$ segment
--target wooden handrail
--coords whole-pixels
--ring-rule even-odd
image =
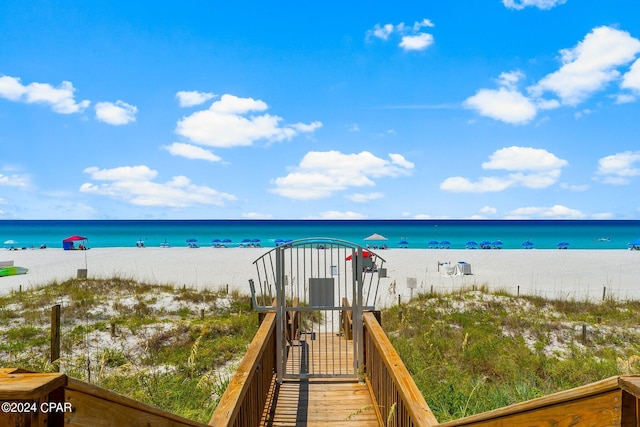
[[[477,425],[488,426],[500,426],[505,425],[520,426],[520,419],[528,426],[534,421],[547,420],[549,425],[568,425],[561,422],[570,416],[577,417],[586,425],[604,425],[601,420],[606,420],[606,425],[620,425],[620,419],[631,416],[634,421],[633,426],[638,425],[637,414],[635,410],[636,402],[632,405],[624,405],[625,397],[630,396],[636,400],[640,397],[640,376],[627,375],[612,377],[593,383],[523,402],[440,424],[443,427],[456,427]],[[626,410],[631,410],[632,414],[626,413]]]
[[[260,327],[234,375],[231,379],[209,423],[210,426],[225,427],[229,426],[248,427],[258,426],[264,416],[265,405],[270,396],[270,390],[274,387],[275,377],[276,337],[275,330],[276,316],[275,312],[268,312],[265,316]]]
[[[383,420],[392,420],[392,426],[419,426],[428,427],[438,425],[437,421],[398,354],[381,327],[373,313],[367,311],[364,315],[365,357],[365,377],[375,402],[379,407]]]
[[[14,425],[87,426],[129,426],[152,425],[162,427],[206,427],[206,424],[190,420],[169,412],[88,383],[57,373],[36,373],[4,368],[0,370],[0,402],[13,402],[20,401],[32,404],[29,411],[12,412],[8,411],[0,411],[0,425]]]

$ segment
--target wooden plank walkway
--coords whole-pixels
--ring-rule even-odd
[[[291,341],[287,348],[287,374],[301,375],[302,379],[285,379],[281,385],[276,385],[272,408],[264,426],[275,427],[303,426],[308,427],[337,427],[346,426],[379,427],[379,423],[370,393],[365,383],[358,381],[353,368],[353,341],[333,332],[316,332],[307,334],[301,334],[300,339]]]
[[[377,416],[366,384],[353,380],[304,379],[299,381],[293,380],[286,381],[276,390],[275,405],[271,418],[264,424],[268,427],[292,427],[296,426],[311,427],[339,427],[346,426],[379,427]]]
[[[298,375],[323,376],[327,377],[348,376],[355,378],[356,374],[354,368],[353,341],[333,332],[314,332],[312,333],[302,333],[298,339],[291,341],[287,348],[286,375]]]

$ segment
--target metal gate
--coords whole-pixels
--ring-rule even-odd
[[[327,377],[356,377],[363,364],[363,336],[362,314],[364,310],[371,310],[376,300],[380,277],[384,276],[383,259],[372,252],[352,243],[335,239],[314,238],[286,242],[269,251],[255,261],[258,282],[250,281],[254,306],[259,311],[276,310],[277,327],[277,381],[289,378]]]

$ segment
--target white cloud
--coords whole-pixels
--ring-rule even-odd
[[[364,151],[357,154],[344,154],[338,151],[329,151],[325,152],[310,152],[305,155],[294,171],[283,177],[279,177],[272,180],[273,187],[271,191],[287,198],[301,200],[320,199],[332,196],[334,193],[346,190],[353,187],[368,187],[375,186],[374,178],[387,177],[393,177],[410,174],[414,166],[402,156],[398,154],[389,154],[390,160],[386,160],[375,156],[370,152]]]
[[[552,8],[558,5],[564,4],[567,0],[503,0],[503,4],[508,8],[517,10],[521,10],[527,7],[536,7],[540,9],[547,10]]]
[[[25,86],[21,83],[20,78],[5,76],[0,77],[0,97],[17,102],[45,104],[50,105],[53,111],[62,114],[69,114],[83,112],[89,105],[91,101],[85,100],[80,102],[76,102],[74,96],[75,89],[71,83],[67,81],[63,81],[58,87],[54,87],[49,84],[33,82]]]
[[[281,125],[283,118],[267,114],[257,115],[249,115],[249,113],[265,111],[268,107],[263,101],[250,98],[240,98],[226,93],[208,109],[196,112],[181,119],[177,124],[176,133],[187,138],[194,143],[215,147],[225,147],[248,146],[259,140],[270,142],[289,140],[301,133],[309,133],[321,127],[323,123],[315,121],[309,124],[298,123],[286,126]]]
[[[84,183],[80,188],[80,192],[111,197],[111,198],[123,200],[131,204],[139,206],[168,207],[173,208],[186,208],[197,204],[222,206],[228,202],[237,200],[235,196],[215,190],[209,187],[194,185],[186,176],[176,176],[166,183],[158,183],[152,181],[159,173],[143,165],[131,167],[127,166],[110,169],[100,169],[96,167],[91,167],[84,170],[94,181],[108,181],[100,184]]]
[[[613,219],[614,217],[615,216],[611,213],[607,213],[606,212],[602,213],[598,213],[591,215],[591,218],[594,219],[604,220],[609,219]]]
[[[599,166],[596,175],[605,183],[617,185],[624,185],[630,183],[630,178],[640,175],[640,151],[628,151],[600,158],[598,162]]]
[[[373,38],[377,38],[384,41],[388,41],[393,34],[397,34],[400,38],[399,47],[406,51],[421,51],[426,49],[434,43],[434,35],[421,31],[425,27],[431,28],[435,26],[432,21],[426,18],[420,21],[417,21],[411,26],[400,23],[396,25],[390,24],[376,24],[372,29],[367,31],[366,36],[367,42]]]
[[[485,206],[481,208],[479,212],[484,215],[494,215],[497,213],[497,209],[494,207],[489,206]]]
[[[384,197],[385,196],[381,193],[377,192],[373,193],[366,193],[368,194],[360,193],[356,193],[347,195],[346,198],[354,202],[359,203],[365,203],[374,200],[380,199]]]
[[[572,209],[562,205],[555,205],[551,207],[526,207],[518,208],[507,213],[506,219],[532,219],[536,218],[547,219],[579,219],[587,217],[584,213],[578,210]]]
[[[152,180],[157,176],[157,171],[151,169],[143,165],[136,166],[126,166],[109,169],[100,169],[96,167],[91,167],[87,168],[82,172],[89,174],[93,180],[121,181],[136,181],[136,182]]]
[[[619,94],[615,96],[616,103],[619,104],[625,104],[634,102],[637,100],[636,96],[628,94]]]
[[[180,91],[175,94],[180,107],[189,107],[199,105],[204,103],[209,100],[217,96],[212,93],[203,92],[195,91]]]
[[[11,175],[4,175],[0,173],[0,186],[17,187],[22,188],[26,188],[30,186],[30,180],[28,176],[15,174]]]
[[[582,102],[594,93],[605,88],[608,83],[619,78],[621,74],[616,68],[631,62],[640,50],[640,40],[631,37],[629,33],[609,27],[603,26],[595,28],[573,49],[564,49],[560,51],[562,66],[559,70],[546,76],[535,85],[529,88],[533,96],[540,97],[545,92],[551,92],[559,96],[563,104],[574,106]]]
[[[514,81],[503,82],[503,86],[496,90],[490,89],[481,89],[474,95],[466,99],[463,103],[463,107],[475,110],[483,116],[513,124],[525,124],[534,119],[537,113],[537,109],[532,100],[525,96],[519,91],[513,87]]]
[[[569,191],[580,192],[588,190],[591,187],[587,184],[579,185],[573,185],[565,183],[561,183],[560,186],[561,188]]]
[[[357,123],[353,123],[346,126],[346,127],[349,132],[360,132],[360,129]]]
[[[373,29],[368,31],[367,36],[368,38],[372,36],[383,40],[387,40],[394,30],[394,24],[386,24],[384,25],[376,24]]]
[[[413,26],[413,31],[419,31],[424,27],[435,27],[435,26],[432,21],[426,18],[425,18],[421,21],[416,21]]]
[[[167,150],[171,154],[175,156],[179,156],[184,157],[190,159],[195,159],[206,160],[212,162],[217,162],[221,160],[221,158],[210,151],[194,145],[183,143],[175,142],[169,146],[163,146],[162,148]]]
[[[621,85],[622,88],[629,89],[633,90],[640,93],[640,59],[637,59],[630,68],[630,69],[623,77]]]
[[[497,150],[489,156],[489,161],[482,163],[482,168],[494,170],[496,169],[507,170],[530,170],[534,171],[559,169],[569,164],[567,161],[559,158],[546,150],[527,147],[512,146]]]
[[[632,62],[640,51],[640,40],[631,37],[629,33],[610,27],[603,26],[595,28],[580,42],[573,48],[560,50],[562,65],[558,70],[547,75],[535,84],[526,88],[527,95],[517,88],[517,84],[525,75],[520,72],[502,73],[497,80],[498,89],[481,89],[462,103],[464,107],[475,110],[480,115],[512,124],[526,124],[535,118],[538,111],[558,108],[563,105],[575,106],[583,102],[595,93],[604,90],[609,83],[621,79],[621,72],[617,69]],[[625,89],[640,90],[640,66],[636,60],[629,72],[622,78],[621,87]],[[615,98],[618,103],[629,102],[636,99],[628,95],[619,95]],[[543,98],[549,93],[559,98]]]
[[[419,51],[424,50],[430,46],[434,43],[434,39],[433,35],[426,33],[419,33],[419,34],[403,36],[399,45],[402,48],[406,51]]]
[[[316,216],[310,217],[307,219],[365,219],[368,217],[365,215],[360,213],[349,211],[345,212],[335,211],[325,211]]]
[[[497,177],[481,177],[475,183],[466,178],[457,176],[448,178],[440,184],[440,189],[444,191],[459,193],[469,192],[472,193],[499,192],[504,190],[513,185],[513,181],[507,178]]]
[[[126,103],[120,100],[119,100],[114,103],[108,102],[98,102],[95,106],[96,118],[100,121],[113,125],[124,125],[136,121],[135,116],[137,112],[137,107]]]
[[[565,160],[561,159],[546,150],[527,147],[512,146],[497,150],[489,156],[489,161],[482,163],[481,167],[486,170],[505,170],[513,173],[502,176],[481,177],[475,181],[459,176],[448,178],[440,184],[440,190],[458,193],[469,192],[476,193],[499,192],[511,187],[519,186],[533,189],[546,188],[556,183],[561,174],[561,169],[569,163]]]
[[[247,212],[249,213],[245,213],[241,214],[242,218],[249,219],[269,219],[273,218],[273,215],[269,214],[260,213],[252,212]]]

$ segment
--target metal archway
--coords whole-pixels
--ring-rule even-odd
[[[276,310],[277,358],[277,381],[290,378],[327,377],[356,377],[363,366],[364,356],[362,314],[364,310],[372,310],[377,296],[380,278],[385,276],[384,260],[377,254],[354,243],[330,238],[308,238],[285,243],[267,252],[254,262],[257,272],[257,282],[250,281],[254,308],[259,311]]]

